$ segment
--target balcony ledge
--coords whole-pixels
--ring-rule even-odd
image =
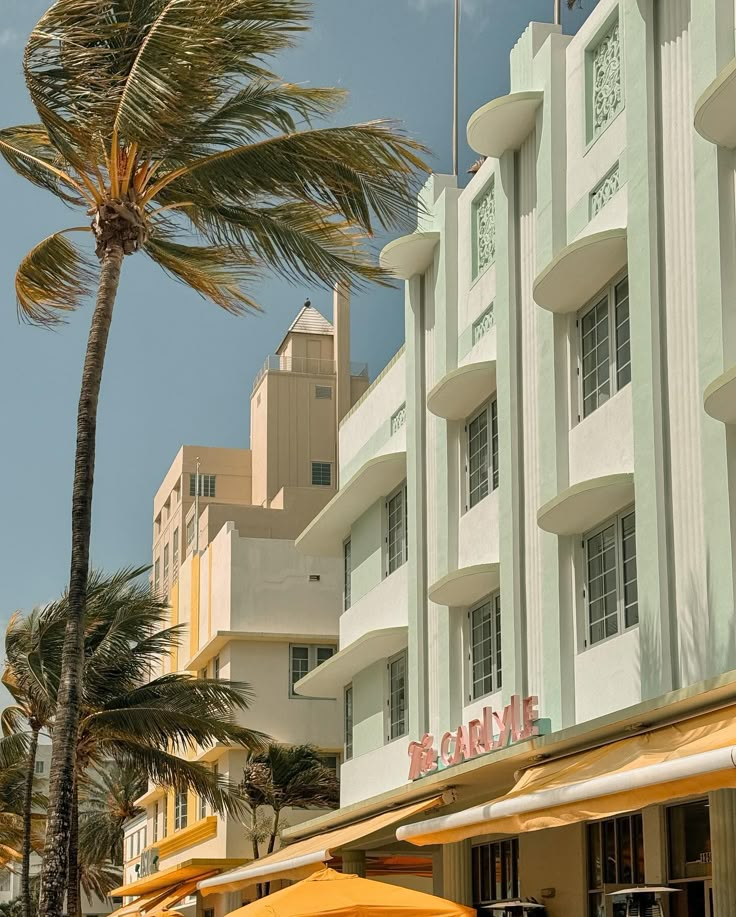
[[[380,252],[380,266],[400,279],[407,280],[414,276],[425,272],[432,262],[435,248],[440,237],[440,232],[417,232],[397,238],[388,244]]]
[[[496,361],[484,361],[467,364],[449,372],[432,388],[427,397],[427,407],[434,415],[450,420],[464,420],[492,394],[496,387]]]
[[[695,105],[694,124],[696,131],[705,139],[722,147],[732,149],[736,147],[736,121],[733,116],[736,105],[736,58],[734,58],[719,74],[703,93]]]
[[[538,525],[545,531],[559,535],[580,535],[590,530],[627,506],[634,502],[634,477],[632,473],[623,473],[599,477],[583,481],[571,486],[538,510]]]
[[[467,135],[468,143],[475,152],[488,157],[499,158],[507,151],[518,149],[534,128],[538,110],[543,100],[543,91],[529,91],[513,93],[496,99],[481,107],[472,114],[467,124]]]
[[[533,294],[538,306],[554,313],[564,314],[578,311],[604,287],[627,263],[627,231],[622,227],[583,236],[564,248],[535,280]]]
[[[366,462],[350,480],[344,485],[294,542],[298,551],[315,556],[341,556],[344,537],[349,533],[352,523],[371,507],[377,500],[391,493],[406,478],[406,452],[394,452],[374,457]]]
[[[378,629],[367,633],[319,665],[295,684],[294,689],[297,694],[306,697],[335,699],[342,696],[343,688],[350,683],[354,675],[380,660],[390,657],[407,646],[408,630],[406,626]]]
[[[450,607],[469,607],[490,594],[499,587],[500,577],[499,563],[489,563],[469,566],[457,569],[438,580],[428,590],[429,599],[436,604],[444,605]]]
[[[704,393],[704,409],[709,416],[726,424],[736,424],[736,364],[708,385]]]

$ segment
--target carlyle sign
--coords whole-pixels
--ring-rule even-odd
[[[514,694],[501,713],[490,707],[483,708],[482,719],[474,719],[452,731],[445,732],[440,741],[439,750],[435,747],[434,735],[425,734],[419,742],[414,741],[409,744],[408,752],[410,759],[409,780],[415,780],[437,770],[440,766],[448,767],[540,734],[538,706],[538,698],[534,696],[522,698]]]

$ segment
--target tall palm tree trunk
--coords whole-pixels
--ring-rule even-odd
[[[81,917],[82,912],[81,899],[79,855],[79,803],[78,780],[75,778],[72,799],[72,811],[71,828],[69,836],[68,865],[68,877],[66,901],[66,912],[69,917]]]
[[[49,786],[49,806],[41,888],[40,917],[62,917],[66,889],[69,833],[71,827],[77,733],[79,720],[84,652],[84,619],[88,572],[97,413],[101,380],[108,337],[124,254],[120,243],[111,243],[102,254],[98,294],[87,343],[77,418],[77,434],[72,509],[72,543],[69,594],[69,614],[65,635],[60,683],[58,691]]]
[[[33,790],[39,733],[38,728],[32,727],[28,753],[28,763],[24,791],[23,816],[23,842],[21,872],[21,885],[22,917],[31,917],[32,911],[30,880],[30,860],[32,849],[32,820]]]

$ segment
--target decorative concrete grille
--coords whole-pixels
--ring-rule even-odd
[[[495,260],[496,240],[495,211],[495,193],[494,182],[491,182],[484,194],[477,201],[474,208],[475,214],[476,276],[484,272]]]
[[[617,162],[615,166],[593,190],[590,196],[590,205],[591,217],[596,216],[618,191],[620,187],[620,176],[619,163]]]
[[[393,435],[401,429],[405,425],[406,419],[406,405],[405,403],[391,416],[390,427],[391,436]]]
[[[473,346],[485,336],[495,324],[494,305],[493,302],[472,325],[472,344]]]
[[[616,20],[609,31],[602,39],[592,52],[592,67],[593,137],[597,136],[607,127],[620,111],[623,105],[620,48],[620,32],[618,19]]]

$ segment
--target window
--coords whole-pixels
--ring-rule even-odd
[[[174,827],[175,831],[181,830],[187,826],[188,806],[187,791],[175,793],[174,808]]]
[[[11,891],[11,874],[9,869],[5,868],[0,868],[0,892],[4,892],[6,893]]]
[[[213,660],[212,665],[212,677],[216,680],[220,678],[220,658],[218,654]]]
[[[340,766],[339,756],[335,754],[320,754],[319,758],[323,766],[327,769],[333,772],[335,776],[339,776],[339,764]]]
[[[408,554],[407,511],[406,487],[405,485],[387,501],[387,522],[388,526],[387,539],[387,575],[391,574],[406,562]]]
[[[163,554],[163,578],[165,585],[168,581],[169,571],[169,545],[168,543],[164,545]]]
[[[186,530],[187,546],[191,545],[194,540],[195,528],[195,520],[193,515],[188,521],[186,525]]]
[[[215,917],[215,909],[213,908],[205,908],[203,911],[203,917]]]
[[[208,808],[206,799],[203,797],[199,797],[199,820],[203,819],[207,817]]]
[[[158,840],[159,834],[159,802],[157,801],[154,805],[153,815],[152,830],[152,838],[154,843]]]
[[[345,759],[350,760],[353,755],[353,727],[354,723],[353,716],[353,687],[350,685],[345,688],[344,695],[344,709]]]
[[[315,398],[318,400],[332,400],[332,387],[324,385],[315,385]]]
[[[407,653],[403,652],[388,661],[389,694],[388,705],[389,718],[388,739],[390,741],[406,734],[408,725],[407,720]]]
[[[644,851],[642,817],[640,812],[590,824],[587,828],[588,874],[590,917],[605,913],[605,892],[610,890],[605,886],[618,885],[623,887],[642,884],[644,880]]]
[[[501,614],[500,595],[496,594],[468,613],[469,631],[469,645],[470,683],[469,700],[473,700],[499,690],[502,684],[501,625]]]
[[[498,451],[498,430],[497,401],[495,399],[489,404],[466,425],[467,441],[467,463],[466,467],[468,502],[467,508],[471,508],[487,496],[490,489],[496,489],[499,484]]]
[[[179,558],[179,528],[174,528],[172,544],[172,555],[173,571],[175,575],[178,572]]]
[[[331,486],[331,463],[327,462],[312,462],[311,467],[311,481],[312,485],[323,486]]]
[[[635,513],[631,511],[617,517],[584,539],[586,572],[587,642],[592,645],[638,624],[638,601],[635,534]]]
[[[42,760],[35,760],[34,772],[36,776],[40,776],[44,774],[45,770],[45,762]]]
[[[519,851],[517,838],[510,838],[503,840],[472,847],[472,882],[473,906],[477,909],[494,902],[520,898],[519,879]]]
[[[154,566],[154,592],[158,593],[160,589],[160,560],[156,558]]]
[[[216,494],[216,475],[204,474],[199,473],[199,496],[214,498]],[[190,473],[190,489],[189,493],[190,497],[194,497],[197,492],[197,473]]]
[[[631,381],[631,372],[628,278],[624,277],[618,282],[610,285],[595,304],[582,313],[578,319],[579,337],[579,365],[581,409],[582,417],[586,417],[608,400],[612,395]]]
[[[709,807],[707,799],[697,801],[669,807],[667,813],[668,873],[668,881],[679,882],[712,875],[712,858]]]
[[[331,657],[335,652],[335,646],[297,645],[290,645],[290,696],[299,697],[293,690],[295,684],[316,667]]]
[[[164,798],[162,806],[162,830],[161,837],[164,838],[168,835],[168,802],[167,798]]]
[[[347,540],[343,546],[344,568],[344,610],[348,610],[351,606],[351,540]]]

